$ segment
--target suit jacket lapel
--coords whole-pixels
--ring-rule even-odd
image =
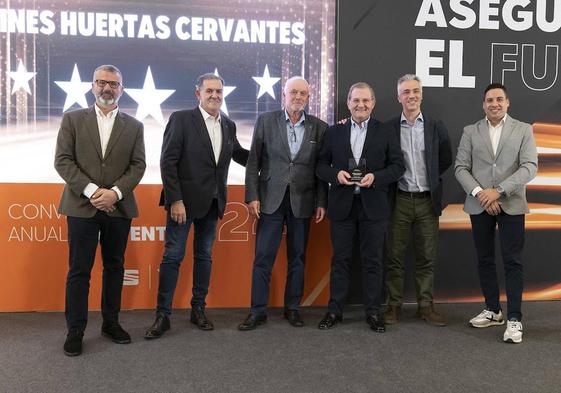
[[[280,138],[287,154],[288,157],[291,161],[291,155],[290,148],[288,142],[286,123],[285,111],[283,109],[279,115],[277,123],[278,123],[278,129],[280,133]]]
[[[347,152],[347,156],[349,159],[354,158],[354,155],[352,151],[350,136],[351,134],[351,128],[352,124],[350,120],[343,126],[343,130],[341,134],[341,135],[343,139],[342,143],[343,145],[342,146],[346,147]],[[364,149],[363,147],[363,151],[364,153]]]
[[[435,122],[430,120],[423,116],[424,122],[423,124],[424,132],[425,158],[424,156],[427,173],[430,166],[430,162],[432,155],[432,150],[433,140],[435,132]]]
[[[400,148],[401,148],[401,115],[397,117],[397,121],[394,123],[395,131],[398,143]]]
[[[100,159],[103,159],[101,144],[96,114],[94,107],[90,107],[88,111],[85,112],[85,122],[87,131],[98,154]]]
[[[112,149],[123,132],[124,131],[125,123],[123,116],[118,112],[117,112],[112,130],[110,136],[106,149],[105,154],[106,158],[109,155]]]
[[[227,145],[229,142],[229,128],[223,116],[221,116],[221,130],[222,138],[221,151],[219,155],[218,163],[225,159],[224,155],[227,147]]]
[[[212,148],[212,144],[210,138],[205,122],[199,107],[196,107],[193,113],[193,122],[196,130],[199,134],[200,137],[203,142],[203,144],[209,153],[212,159],[212,163],[216,163],[214,152]]]
[[[370,144],[374,137],[373,135],[377,130],[377,126],[376,128],[375,121],[371,118],[369,119],[367,130],[363,148],[361,154],[361,158],[364,158],[365,155],[370,145]],[[350,140],[350,127],[349,129],[349,142]]]
[[[497,148],[496,157],[498,157],[507,140],[508,140],[513,130],[512,126],[512,122],[510,118],[507,116],[505,120],[499,141],[498,147]]]
[[[486,120],[482,118],[477,125],[478,132],[480,136],[483,140],[487,148],[490,155],[490,157],[494,158],[495,156],[493,152],[492,144],[491,141],[489,133],[489,128]]]

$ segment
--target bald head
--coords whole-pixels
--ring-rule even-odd
[[[309,100],[309,84],[303,77],[295,76],[288,79],[285,84],[283,91],[284,108],[289,114],[297,114],[303,112]]]

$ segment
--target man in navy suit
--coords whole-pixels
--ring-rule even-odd
[[[418,317],[435,326],[446,326],[446,320],[434,310],[433,299],[434,268],[437,260],[439,224],[439,217],[442,211],[442,174],[452,165],[452,153],[447,129],[442,121],[433,119],[421,111],[421,104],[423,96],[421,80],[415,75],[406,74],[397,81],[398,100],[402,106],[402,114],[387,123],[388,127],[397,137],[404,157],[405,173],[396,185],[392,186],[391,201],[393,206],[388,231],[386,286],[388,293],[388,305],[385,315],[385,320],[387,324],[397,323],[400,316],[403,298],[405,254],[412,234],[415,257],[415,284],[418,309]]]
[[[317,174],[320,179],[331,184],[328,199],[328,216],[331,221],[331,236],[333,251],[331,267],[330,298],[327,313],[318,325],[319,329],[330,329],[342,320],[343,309],[348,290],[354,238],[358,237],[360,245],[363,297],[367,323],[375,332],[385,332],[385,323],[380,308],[381,287],[383,278],[383,247],[390,210],[388,192],[390,185],[398,180],[404,171],[402,156],[395,133],[388,132],[381,123],[370,117],[375,105],[374,91],[367,83],[359,82],[350,87],[346,104],[351,114],[351,120],[345,124],[338,124],[327,129],[317,166]],[[356,174],[356,178],[351,178],[351,173]]]
[[[175,112],[171,115],[165,131],[160,162],[163,188],[160,204],[165,206],[167,213],[165,248],[160,270],[157,302],[156,319],[152,326],[146,331],[145,338],[150,339],[161,337],[170,327],[169,319],[180,266],[185,254],[186,240],[192,223],[195,231],[193,245],[194,250],[193,281],[190,321],[202,330],[213,330],[213,325],[208,319],[205,312],[205,301],[209,286],[212,261],[212,251],[218,219],[223,217],[227,198],[227,177],[231,158],[243,165],[247,163],[248,151],[240,146],[236,136],[236,124],[220,112],[223,96],[223,80],[219,77],[209,73],[200,76],[197,81],[195,94],[199,101],[197,108]]]

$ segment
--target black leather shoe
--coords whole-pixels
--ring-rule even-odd
[[[212,330],[215,328],[214,327],[211,321],[206,316],[204,308],[194,308],[191,310],[190,319],[191,323],[195,324],[201,330]]]
[[[168,317],[164,314],[157,314],[156,319],[152,326],[145,332],[145,339],[151,339],[160,338],[166,331],[170,329],[170,321]]]
[[[81,331],[70,331],[67,335],[63,348],[65,355],[70,356],[79,356],[82,352],[82,342],[84,333]]]
[[[114,322],[116,323],[106,324],[104,323],[102,326],[102,336],[106,337],[110,339],[114,342],[120,344],[127,344],[131,343],[131,338],[129,334],[122,328],[118,322]]]
[[[238,330],[243,331],[254,330],[258,326],[264,324],[267,320],[267,316],[263,314],[262,315],[258,315],[253,313],[250,313],[244,321],[238,325]]]
[[[333,327],[338,323],[342,321],[342,316],[340,315],[336,315],[332,313],[328,312],[320,322],[319,321],[318,327],[319,329],[324,330],[330,329]]]
[[[376,314],[369,315],[366,317],[366,321],[372,330],[376,331],[374,332],[382,333],[386,331],[384,316],[381,312]]]
[[[294,327],[303,327],[304,323],[302,319],[298,310],[285,310],[284,313],[284,318],[287,319],[290,324]]]

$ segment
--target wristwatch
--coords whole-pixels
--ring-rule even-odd
[[[502,196],[505,196],[506,194],[505,190],[500,186],[499,185],[496,189],[498,193]]]

